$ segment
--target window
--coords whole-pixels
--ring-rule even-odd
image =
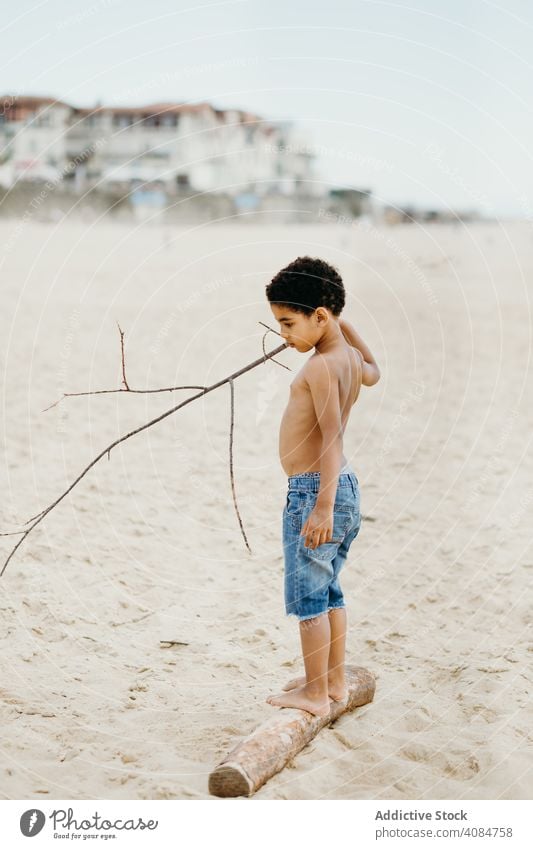
[[[129,126],[133,123],[133,116],[129,114],[115,114],[113,117],[113,126],[122,128]]]

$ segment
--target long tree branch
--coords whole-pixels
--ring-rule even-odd
[[[87,466],[67,489],[50,505],[31,519],[26,523],[36,520],[28,529],[14,533],[23,535],[20,541],[15,545],[4,564],[0,576],[3,576],[8,564],[17,550],[31,532],[56,505],[60,503],[93,466],[106,454],[110,457],[111,450],[119,444],[163,420],[184,406],[236,378],[270,359],[287,347],[286,342],[275,349],[210,386],[204,388],[199,392],[152,420],[116,440],[107,447]],[[1,536],[14,534],[12,532],[8,534],[0,534]]]

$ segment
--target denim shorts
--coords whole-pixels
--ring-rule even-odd
[[[345,562],[351,544],[358,534],[361,523],[359,482],[352,470],[339,475],[333,513],[333,529],[332,540],[313,549],[307,547],[301,531],[316,503],[320,485],[320,472],[308,472],[289,477],[286,505],[283,510],[283,527],[285,610],[287,615],[296,615],[300,621],[320,615],[332,609],[346,606],[339,582],[339,573]]]

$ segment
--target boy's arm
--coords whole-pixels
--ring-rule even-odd
[[[339,319],[339,325],[346,341],[360,353],[362,358],[362,383],[367,386],[371,386],[378,382],[380,378],[380,372],[376,362],[369,349],[353,326],[353,325],[344,319]]]
[[[320,487],[314,509],[301,531],[306,537],[305,544],[313,548],[331,540],[333,533],[333,511],[339,478],[343,447],[343,438],[338,377],[331,369],[324,357],[320,356],[306,362],[306,377],[312,398],[318,424],[322,436],[320,462]]]

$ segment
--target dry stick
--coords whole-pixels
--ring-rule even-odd
[[[126,389],[110,390],[102,390],[88,391],[77,393],[64,393],[63,397],[71,397],[83,395],[99,394],[121,392],[127,392],[140,394],[155,393],[167,391],[173,391],[177,389],[192,388],[206,390],[206,386],[188,385],[150,390],[131,390],[127,383],[125,373],[125,360],[123,339],[125,335],[117,321],[117,325],[121,338],[121,350],[122,372]],[[259,323],[266,327],[267,331],[262,338],[262,348],[266,359],[267,355],[265,349],[265,340],[268,332],[272,332],[277,335],[282,336],[277,331],[260,321]],[[39,517],[44,517],[45,509],[29,519],[24,524],[26,525]],[[17,535],[24,532],[18,532],[0,533],[0,535]],[[291,369],[273,358],[272,355],[269,355],[276,363],[290,370]],[[59,399],[43,411],[50,409],[63,399]],[[236,510],[242,530],[242,524],[236,503],[235,504]],[[110,448],[107,453],[108,461],[110,460]],[[246,544],[249,547],[245,536],[244,536]]]
[[[205,386],[184,386],[150,390],[131,390],[126,380],[125,369],[125,360],[123,338],[124,340],[124,334],[117,321],[117,324],[121,338],[121,350],[122,372],[126,389],[110,390],[99,390],[80,393],[64,393],[63,397],[116,392],[133,392],[141,394],[168,391],[174,391],[175,389],[192,388],[206,390]],[[237,515],[245,543],[251,554],[251,551],[244,530],[236,500],[233,476],[232,465],[231,445],[232,439],[230,434],[230,470],[232,483],[234,504]],[[266,358],[265,341],[268,332],[272,332],[280,336],[282,335],[262,322],[258,322],[268,329],[262,338],[262,349]],[[23,524],[27,525],[45,512],[44,510],[32,517]],[[290,370],[290,368],[272,358],[274,362]],[[45,411],[56,405],[61,399],[45,409]],[[5,535],[15,535],[22,532],[13,532]],[[110,452],[108,451],[108,462],[110,459]]]
[[[233,442],[234,420],[234,390],[233,379],[229,377],[228,382],[230,386],[231,406],[230,431],[229,451],[230,465],[230,475],[233,499],[241,530],[244,540],[250,554],[252,553],[246,536],[238,507],[236,498],[234,477],[233,470]]]
[[[23,535],[6,560],[0,574],[0,578],[4,573],[5,569],[19,547],[28,535],[42,520],[74,487],[89,470],[107,453],[109,458],[110,451],[120,443],[164,419],[184,406],[233,379],[263,363],[282,351],[287,347],[285,343],[275,349],[235,372],[231,375],[204,389],[147,423],[139,427],[122,437],[116,440],[99,454],[82,472],[59,498],[29,521],[36,517],[35,522],[25,531],[14,532]],[[0,536],[12,535],[12,533],[6,534],[0,533]]]
[[[91,394],[98,394],[114,392],[123,392],[152,393],[187,388],[206,389],[202,386],[184,386],[150,390],[131,390],[127,383],[125,375],[125,362],[123,338],[124,338],[124,333],[117,322],[121,338],[121,352],[123,380],[127,388],[115,390],[98,390],[93,392],[73,393],[64,393],[63,397],[68,397]],[[233,471],[233,458],[232,454],[233,430],[233,407],[234,403],[233,384],[230,379],[232,390],[231,400],[232,408],[232,420],[230,436],[230,474],[231,478],[233,499],[235,508],[245,543],[250,553],[252,553],[245,534],[236,499]],[[281,335],[279,333],[260,321],[259,323],[266,327],[267,331],[262,338],[262,349],[266,358],[265,341],[269,331]],[[289,370],[291,368],[272,358],[273,362]],[[29,519],[25,524],[29,524],[33,519],[42,514],[39,513]],[[56,405],[61,399],[45,409],[45,411]],[[14,532],[6,535],[14,535],[21,532]],[[110,458],[110,454],[108,452],[108,462]]]

